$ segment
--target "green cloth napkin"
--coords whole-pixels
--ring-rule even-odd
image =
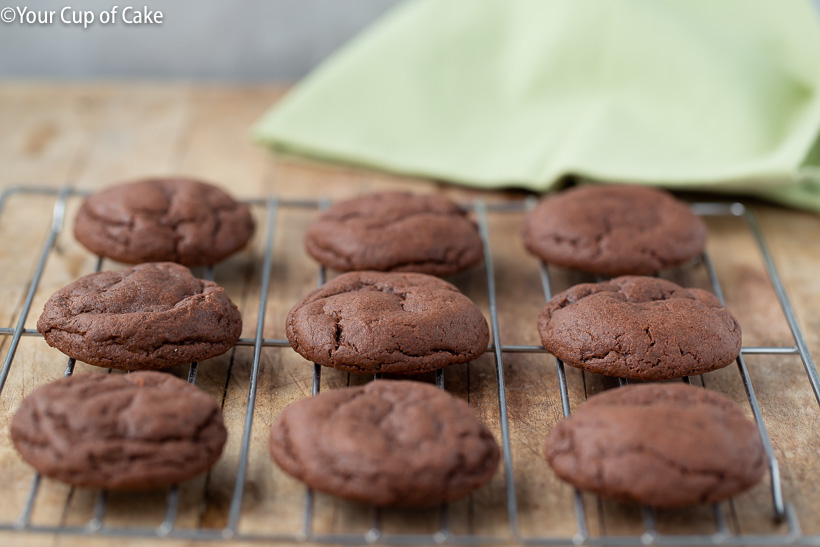
[[[298,85],[256,125],[255,139],[284,152],[489,188],[520,187],[546,192],[567,174],[608,182],[626,181],[690,189],[747,193],[820,212],[820,146],[815,145],[820,127],[820,23],[809,0],[413,0],[399,6],[335,54]]]

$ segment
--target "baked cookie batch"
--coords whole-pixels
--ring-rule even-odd
[[[221,355],[237,344],[243,326],[240,312],[217,283],[195,278],[186,266],[214,264],[242,248],[254,233],[249,209],[213,185],[180,178],[146,180],[109,188],[86,199],[75,218],[75,237],[93,253],[136,266],[84,276],[53,294],[36,325],[48,344],[85,363],[133,373],[74,375],[40,387],[23,400],[11,423],[11,439],[24,460],[45,476],[77,486],[110,489],[152,489],[184,481],[209,469],[219,458],[227,436],[220,405],[202,390],[160,370]],[[660,381],[702,374],[731,364],[741,351],[741,329],[736,319],[713,294],[649,276],[702,255],[707,227],[686,205],[661,190],[632,186],[581,186],[544,198],[527,216],[521,229],[525,248],[547,263],[606,276],[601,282],[576,285],[552,298],[534,323],[546,349],[567,364],[594,373],[640,381]],[[285,327],[290,346],[308,361],[358,374],[413,375],[476,359],[488,349],[489,326],[478,306],[443,278],[481,263],[484,248],[476,225],[461,207],[441,196],[383,193],[336,203],[323,212],[307,232],[305,249],[318,262],[343,273],[302,298],[288,314]],[[316,490],[380,506],[428,506],[458,499],[491,481],[502,455],[494,437],[466,402],[427,383],[378,379],[363,386],[336,389],[291,403],[278,417],[270,431],[270,454],[282,470]],[[557,475],[577,488],[616,500],[666,508],[723,500],[756,484],[765,473],[765,456],[756,427],[732,401],[718,393],[680,383],[634,384],[593,396],[553,428],[546,441],[545,458]]]

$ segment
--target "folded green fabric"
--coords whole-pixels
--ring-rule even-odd
[[[297,86],[257,124],[254,138],[284,152],[445,180],[484,188],[519,187],[546,192],[567,174],[608,182],[626,181],[690,189],[747,193],[820,212],[820,150],[813,150],[820,126],[820,23],[809,0],[412,0],[399,6],[333,56]]]

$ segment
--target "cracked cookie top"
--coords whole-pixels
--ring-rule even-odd
[[[474,303],[451,284],[430,275],[413,273],[351,272],[342,275],[309,294],[289,312],[286,322],[287,337],[292,347],[305,358],[316,363],[356,373],[369,374],[380,372],[406,374],[420,373],[475,359],[486,351],[490,331],[484,316]]]
[[[736,319],[712,293],[699,289],[685,289],[669,281],[657,278],[624,275],[607,282],[580,284],[558,294],[549,301],[539,317],[538,328],[544,347],[568,364],[591,372],[637,380],[657,380],[702,374],[728,365],[737,358],[741,347],[741,329]]]
[[[670,193],[654,188],[624,185],[579,186],[544,198],[527,216],[522,226],[522,236],[527,250],[551,264],[605,275],[650,274],[679,265],[701,254],[705,248],[706,227],[702,220],[690,210],[687,204],[676,199]]]
[[[314,489],[349,499],[384,506],[430,506],[462,497],[490,481],[498,465],[500,452],[491,432],[479,422],[467,403],[431,385],[417,382],[377,380],[362,386],[332,390],[291,403],[279,416],[271,429],[270,450],[274,459],[282,469]]]
[[[153,489],[187,480],[210,468],[220,456],[227,435],[220,406],[215,399],[196,387],[171,375],[157,372],[136,372],[131,374],[87,374],[63,378],[38,388],[22,401],[11,422],[11,439],[22,458],[43,475],[80,487],[126,490]]]
[[[48,344],[77,359],[98,366],[128,370],[147,369],[161,369],[203,360],[225,353],[235,344],[241,334],[242,324],[241,314],[222,288],[213,282],[195,278],[188,268],[174,263],[147,263],[119,271],[100,272],[85,276],[57,291],[46,303],[36,326]]]
[[[546,441],[545,454],[550,465],[559,477],[580,489],[593,492],[607,498],[659,507],[675,507],[721,501],[751,487],[762,479],[766,466],[765,454],[757,429],[738,406],[725,396],[702,388],[677,383],[632,385],[607,391],[590,399],[552,429]]]
[[[156,178],[114,186],[93,194],[84,201],[75,219],[74,232],[76,239],[95,254],[131,264],[158,261],[171,261],[190,266],[209,265],[217,263],[242,248],[253,234],[254,224],[247,206],[237,202],[218,187],[199,181],[181,178]]]
[[[445,197],[437,195],[415,195],[407,193],[375,193],[336,203],[324,212],[308,231],[305,241],[307,252],[323,265],[342,271],[369,270],[419,272],[442,276],[450,275],[468,268],[481,261],[483,250],[477,227],[457,205]]]

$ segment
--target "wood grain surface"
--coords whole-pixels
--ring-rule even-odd
[[[345,168],[302,164],[279,159],[249,142],[249,126],[285,92],[280,86],[237,87],[137,84],[58,85],[9,82],[0,86],[0,186],[25,185],[94,189],[146,175],[187,174],[219,183],[241,199],[268,195],[339,199],[386,188],[443,193],[462,202],[480,198],[491,203],[525,197],[522,193],[482,192],[428,181]],[[572,489],[557,479],[542,458],[545,435],[563,414],[554,358],[546,354],[505,353],[503,360],[520,536],[572,537],[576,532]],[[820,412],[798,355],[747,357],[747,364],[783,475],[785,500],[793,506],[805,534],[820,535]],[[299,533],[302,525],[305,489],[279,470],[267,454],[267,434],[271,423],[286,404],[310,394],[313,367],[289,348],[263,347],[239,533],[244,534]],[[267,307],[259,309],[266,208],[254,206],[258,230],[250,247],[216,267],[216,278],[244,313],[244,337],[252,337],[261,311],[265,338],[284,338],[284,319],[291,306],[317,284],[317,266],[303,251],[302,238],[316,210],[283,208],[278,211]],[[222,402],[230,435],[222,458],[210,473],[181,486],[177,528],[219,528],[226,526],[239,457],[253,351],[239,346],[227,354],[200,364],[197,384]],[[795,345],[752,236],[740,218],[709,218],[709,248],[729,305],[744,329],[744,346]],[[754,203],[762,228],[812,354],[820,357],[820,216]],[[489,213],[501,344],[539,344],[534,322],[544,303],[537,261],[525,252],[518,236],[522,213]],[[20,515],[34,475],[11,447],[7,425],[22,396],[63,374],[67,358],[36,336],[22,337],[0,400],[0,523],[14,522]],[[50,227],[54,195],[15,194],[8,198],[0,218],[0,327],[14,327],[18,322],[26,292]],[[449,523],[453,534],[477,534],[511,542],[503,465],[489,486],[450,506]],[[45,300],[58,288],[95,269],[96,259],[75,241],[70,231],[80,197],[68,199],[65,226],[50,254],[25,325],[33,329]],[[445,388],[468,402],[501,441],[495,362],[489,353],[474,362],[445,369]],[[43,480],[30,519],[35,525],[86,525],[99,493]],[[760,486],[720,506],[732,533],[786,534],[787,526],[774,522],[768,477]],[[164,517],[167,491],[133,494],[108,494],[104,526],[157,527]],[[372,509],[323,495],[316,495],[312,533],[364,533],[374,524]],[[583,495],[591,536],[641,534],[643,526],[641,510]],[[382,533],[435,533],[441,513],[435,510],[384,510],[379,517]],[[715,533],[711,506],[685,510],[656,512],[659,533]],[[0,545],[109,545],[113,539],[0,531]],[[750,413],[738,368],[731,366],[693,381],[729,395]],[[571,404],[574,409],[587,396],[613,386],[613,380],[567,368]],[[490,316],[485,270],[477,268],[451,279]],[[690,286],[709,286],[702,263],[663,273],[665,277]],[[362,383],[370,379],[324,368],[321,378],[321,390]],[[555,291],[589,279],[582,274],[551,269]],[[107,373],[101,369],[78,363],[76,374]],[[0,356],[5,357],[11,337],[0,337]],[[122,545],[143,545],[157,540],[117,540]],[[189,541],[164,540],[166,545],[194,545]],[[123,267],[104,260],[104,270]],[[186,377],[187,366],[172,372]]]

